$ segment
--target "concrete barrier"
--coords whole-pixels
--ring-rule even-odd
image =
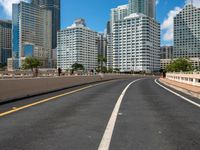
[[[76,76],[62,77],[46,78],[42,78],[22,79],[14,79],[4,80],[0,80],[0,103],[3,103],[12,100],[37,95],[44,93],[52,92],[61,89],[63,89],[71,87],[90,83],[115,79],[126,78],[133,77],[133,75],[104,75],[103,80],[101,76],[97,75],[95,76]]]

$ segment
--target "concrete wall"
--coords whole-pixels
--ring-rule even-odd
[[[64,77],[44,78],[22,79],[16,79],[0,80],[0,102],[8,101],[8,100],[25,97],[30,95],[34,95],[51,91],[60,89],[74,86],[83,84],[90,83],[103,80],[107,80],[114,79],[125,78],[134,77],[130,75],[104,75],[104,77],[102,80],[100,76],[74,76]]]

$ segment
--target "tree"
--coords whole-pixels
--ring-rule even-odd
[[[189,61],[188,59],[184,58],[180,58],[173,61],[173,62],[166,67],[167,72],[177,72],[184,71],[182,72],[187,71],[191,71],[192,69],[192,65]]]
[[[72,70],[75,71],[80,70],[84,70],[84,66],[82,64],[76,63],[72,65]]]
[[[113,68],[108,68],[107,72],[112,73],[113,73]]]
[[[115,72],[120,72],[120,69],[119,68],[115,68],[114,71]]]
[[[1,64],[0,62],[0,70],[5,70],[7,66],[6,64]]]
[[[107,61],[107,59],[101,55],[99,55],[98,58],[98,70],[102,72],[103,71],[105,71],[105,68],[104,68]]]
[[[107,71],[107,67],[103,66],[101,69],[101,72],[106,73]]]
[[[22,65],[22,69],[26,70],[27,69],[31,69],[32,72],[35,73],[36,78],[38,74],[38,67],[41,66],[41,63],[37,58],[33,57],[29,57],[25,58],[25,59]]]

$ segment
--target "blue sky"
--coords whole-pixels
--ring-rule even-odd
[[[106,25],[107,20],[109,20],[110,14],[110,9],[113,8],[117,7],[118,5],[127,4],[129,0],[63,0],[62,3],[62,28],[64,28],[72,24],[74,19],[81,17],[86,19],[87,24],[90,28],[100,32],[103,32]],[[162,24],[165,19],[167,19],[167,15],[169,11],[174,9],[176,7],[183,7],[185,3],[184,0],[160,0],[157,6],[157,18],[158,22]],[[172,44],[171,40],[167,41],[164,41],[162,37],[162,45],[168,45]],[[161,33],[164,34],[164,32]]]
[[[72,24],[73,20],[76,18],[81,17],[85,18],[89,27],[98,31],[103,31],[106,22],[109,18],[110,9],[122,4],[126,4],[128,0],[63,0],[62,3],[62,27],[66,27],[68,25]],[[184,4],[184,0],[170,0],[170,3],[169,0],[160,0],[160,1],[157,8],[158,9],[157,18],[160,23],[162,23],[168,12],[176,6],[183,6]]]
[[[61,27],[64,28],[72,24],[75,19],[80,17],[85,19],[88,27],[99,32],[103,32],[106,26],[106,22],[109,20],[110,14],[110,9],[119,6],[117,5],[127,4],[129,0],[61,0]],[[172,44],[172,24],[173,24],[172,20],[172,16],[173,16],[182,9],[184,5],[186,0],[159,0],[159,2],[157,6],[157,18],[158,22],[162,25],[162,36],[161,34],[162,40],[162,45],[168,45]],[[11,10],[11,3],[21,1],[19,0],[0,0],[0,19],[5,19],[10,18]],[[200,4],[200,0],[194,0],[195,2]],[[28,0],[23,0],[26,1],[30,1]]]

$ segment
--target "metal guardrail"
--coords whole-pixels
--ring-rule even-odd
[[[196,72],[192,73],[188,74],[190,73],[167,73],[166,76],[167,79],[175,81],[182,83],[188,84],[196,86],[200,86],[200,74],[199,72]]]

